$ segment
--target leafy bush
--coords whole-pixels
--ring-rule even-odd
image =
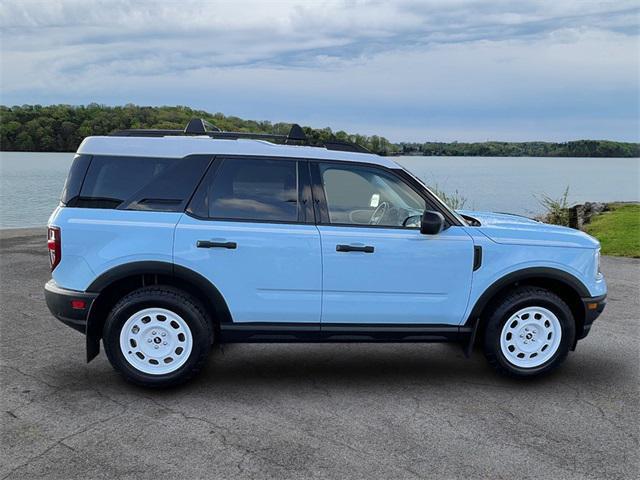
[[[570,226],[570,217],[568,200],[569,192],[569,187],[568,185],[560,198],[555,199],[545,194],[538,198],[537,199],[544,208],[546,212],[542,218],[547,223],[564,226]]]
[[[448,193],[441,189],[437,183],[430,187],[431,191],[450,207],[455,210],[464,208],[464,205],[467,203],[468,199],[460,194],[457,189],[452,193]]]

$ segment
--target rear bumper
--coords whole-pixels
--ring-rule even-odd
[[[53,316],[68,326],[84,334],[86,333],[87,320],[94,301],[98,294],[82,292],[60,288],[52,279],[45,285],[44,289],[46,304]],[[78,300],[84,302],[84,306],[80,308]]]
[[[588,334],[594,321],[598,318],[603,311],[606,305],[606,294],[598,297],[588,297],[582,299],[585,314],[583,326],[577,333],[577,340],[585,338]]]

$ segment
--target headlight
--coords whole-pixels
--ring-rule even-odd
[[[601,271],[600,266],[600,261],[601,257],[600,250],[599,248],[595,250],[594,265],[595,269],[594,273],[594,277],[596,278],[600,275]]]

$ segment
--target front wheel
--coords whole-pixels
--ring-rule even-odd
[[[105,323],[103,335],[105,349],[112,366],[128,380],[136,384],[149,387],[163,387],[177,385],[193,377],[204,365],[211,347],[212,339],[211,325],[200,303],[195,298],[173,287],[155,286],[141,288],[125,296],[114,306]]]
[[[518,377],[528,377],[546,373],[556,368],[564,361],[575,338],[575,321],[570,309],[564,301],[554,293],[543,288],[523,286],[515,289],[500,301],[488,320],[484,340],[484,351],[489,363],[501,373]]]

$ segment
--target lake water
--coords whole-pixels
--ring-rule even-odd
[[[476,157],[395,157],[394,159],[430,185],[436,184],[442,190],[448,193],[457,192],[468,200],[464,208],[515,213],[530,216],[541,212],[542,208],[536,198],[545,194],[557,199],[568,185],[570,203],[581,203],[587,201],[640,201],[640,159],[596,158]],[[0,228],[44,226],[50,214],[57,204],[74,153],[46,153],[0,152]]]

